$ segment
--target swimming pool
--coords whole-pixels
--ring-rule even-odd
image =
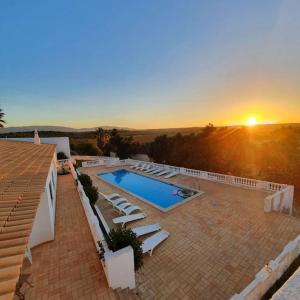
[[[163,211],[167,211],[176,206],[201,194],[201,192],[186,188],[182,186],[176,185],[143,175],[130,171],[124,169],[120,169],[112,172],[104,173],[98,173],[97,176],[107,182],[117,187],[150,204]]]

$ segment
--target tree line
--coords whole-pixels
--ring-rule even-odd
[[[119,132],[115,129],[111,131],[100,130],[97,139],[97,144],[105,156],[113,152],[121,158],[126,158],[131,157],[135,154],[140,153],[148,154],[152,161],[177,166],[238,176],[291,184],[295,185],[298,193],[300,192],[300,127],[280,126],[271,129],[266,126],[257,126],[253,128],[243,127],[225,127],[217,128],[210,124],[197,134],[193,134],[183,135],[179,133],[172,136],[163,135],[157,136],[151,143],[141,144],[135,141],[130,137],[122,137]]]

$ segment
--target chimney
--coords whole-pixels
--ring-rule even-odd
[[[41,143],[40,140],[37,129],[35,129],[34,134],[34,144],[40,144]]]

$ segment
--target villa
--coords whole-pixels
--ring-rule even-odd
[[[0,262],[1,268],[0,299],[22,299],[22,295],[29,299],[260,299],[300,253],[300,220],[292,215],[293,187],[288,185],[182,168],[132,160],[104,157],[95,157],[82,163],[82,167],[74,170],[72,158],[57,162],[56,154],[62,146],[69,151],[65,139],[46,142],[0,140],[1,201]],[[117,228],[124,225],[136,232],[143,242],[144,266],[138,272],[134,272],[133,252],[130,246],[114,252],[109,249],[104,238],[112,228]],[[78,174],[88,174],[101,195],[95,206],[96,216],[78,178]],[[297,273],[273,297],[288,290],[291,294],[297,285]],[[57,170],[63,166],[69,170],[70,174],[57,176]]]

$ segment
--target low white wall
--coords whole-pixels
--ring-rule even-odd
[[[129,246],[114,252],[110,251],[106,251],[104,255],[106,273],[109,284],[110,287],[114,289],[117,288],[128,288],[132,289],[135,288],[135,276],[134,267],[133,250],[131,246]]]
[[[254,280],[240,293],[233,296],[230,300],[259,300],[269,289],[283,274],[291,264],[294,260],[294,259],[300,255],[300,234],[297,238],[290,242],[284,247],[283,251],[279,254],[275,260],[272,260],[256,274]]]
[[[98,241],[101,241],[103,247],[105,252],[104,254],[104,258],[101,262],[104,269],[109,286],[114,289],[119,288],[131,288],[129,289],[135,288],[135,282],[134,259],[133,250],[131,246],[126,247],[115,252],[112,252],[108,247],[105,240],[104,234],[101,230],[97,217],[95,216],[91,207],[89,203],[89,199],[86,195],[80,182],[78,181],[77,189],[79,193],[80,197],[91,232],[95,245],[96,249],[99,251]],[[78,179],[77,173],[74,169],[73,165],[70,163],[70,168],[74,179]],[[99,211],[100,215],[102,213]]]
[[[29,248],[35,247],[40,244],[54,239],[55,233],[55,218],[56,196],[57,181],[56,162],[56,153],[55,153],[49,170],[45,185],[45,189],[41,196],[40,202],[38,207],[33,225],[31,234],[29,240]],[[52,191],[50,194],[50,186]]]
[[[105,157],[99,157],[99,158],[95,160],[91,160],[83,162],[82,163],[82,167],[92,167],[105,165],[106,166],[113,166],[124,165],[124,161],[123,160],[119,160],[119,158]]]
[[[279,211],[281,212],[285,210],[288,211],[289,215],[292,215],[293,204],[294,190],[294,186],[289,186],[273,194],[266,197],[264,203],[264,211],[267,212],[275,211]]]
[[[53,144],[57,146],[56,151],[57,149],[57,153],[60,152],[64,152],[68,158],[71,158],[70,148],[69,137],[41,137],[40,140],[42,144]],[[33,142],[33,138],[7,138],[7,140],[22,141],[29,142]]]

